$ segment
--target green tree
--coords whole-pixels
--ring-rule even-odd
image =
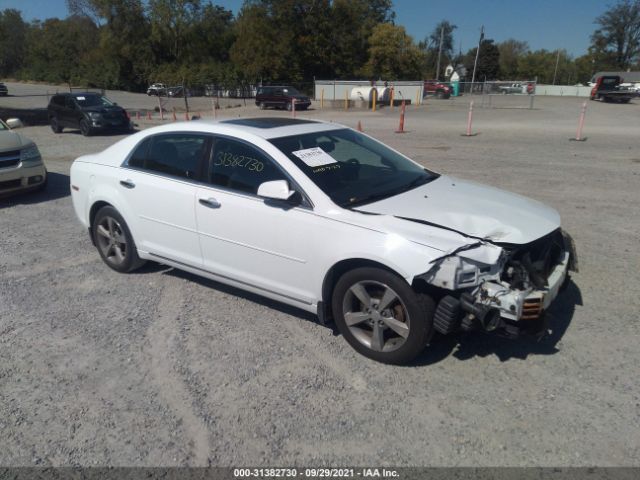
[[[595,19],[599,27],[591,36],[594,56],[605,57],[598,60],[604,63],[610,63],[617,69],[626,70],[636,61],[640,61],[640,0],[622,0]]]
[[[509,39],[497,44],[498,50],[500,54],[499,67],[500,65],[500,74],[503,79],[516,79],[523,76],[519,70],[519,60],[530,50],[527,42],[513,39]]]
[[[21,14],[18,10],[12,9],[7,9],[0,12],[0,76],[5,76],[16,73],[22,65],[25,53],[25,49],[27,38],[28,24],[23,21]]]
[[[155,66],[149,41],[150,33],[150,25],[146,16],[142,0],[66,0],[70,13],[84,16],[91,20],[99,26],[99,42],[100,54],[96,54],[96,60],[104,64],[105,70],[109,74],[95,80],[101,87],[141,90],[145,88],[149,77]]]
[[[388,23],[381,23],[375,27],[369,39],[368,60],[364,67],[363,73],[372,79],[377,77],[390,80],[418,79],[422,77],[421,62],[421,52],[402,26],[398,26]]]
[[[435,78],[438,74],[442,75],[446,65],[453,62],[454,50],[453,41],[453,31],[458,27],[445,20],[441,20],[436,26],[430,35],[423,41],[419,43],[419,48],[425,52],[425,65],[426,75],[430,78]],[[438,56],[440,52],[440,71],[438,73]],[[440,41],[442,37],[442,50],[440,51]]]
[[[573,84],[579,81],[575,63],[565,50],[555,51],[550,51],[542,49],[533,52],[529,52],[521,57],[518,65],[520,76],[524,79],[533,79],[537,77],[538,83],[551,84],[555,76],[555,84]]]
[[[32,23],[27,38],[27,49],[25,63],[25,69],[21,75],[30,79],[48,81],[56,83],[81,84],[86,81],[82,66],[84,60],[91,50],[86,47],[96,40],[97,28],[88,18],[73,16],[64,20],[54,19],[49,19],[42,22],[36,21]]]
[[[480,50],[478,58],[475,81],[494,80],[498,78],[500,74],[500,52],[492,39],[483,39],[480,45]],[[477,47],[468,51],[464,59],[464,63],[470,79],[473,71]]]
[[[278,31],[274,21],[270,15],[267,5],[261,4],[245,3],[238,15],[234,28],[236,40],[232,46],[230,54],[234,65],[248,78],[256,80],[276,80],[287,77],[289,69],[287,59],[291,57],[293,50],[293,34],[290,30]]]

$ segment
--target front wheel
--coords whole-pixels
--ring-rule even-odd
[[[293,107],[291,102],[290,102],[286,104],[286,110],[291,112]]]
[[[378,268],[366,267],[352,270],[343,275],[336,284],[332,299],[333,314],[338,328],[349,344],[362,355],[383,363],[396,364],[404,364],[409,362],[422,352],[431,336],[435,306],[433,300],[428,296],[416,293],[406,281],[394,273]]]
[[[92,232],[95,244],[103,261],[112,269],[122,273],[126,273],[134,270],[142,266],[146,262],[139,258],[133,238],[129,229],[125,221],[116,209],[110,206],[105,206],[98,211],[92,226]]]
[[[56,117],[52,117],[50,120],[50,123],[52,131],[57,134],[61,133],[63,131],[63,127],[61,127]]]
[[[92,135],[92,130],[87,120],[83,118],[80,122],[80,130],[83,136],[87,137]]]
[[[261,110],[265,110],[266,108],[266,104],[264,102],[260,102],[259,105],[259,109]]]

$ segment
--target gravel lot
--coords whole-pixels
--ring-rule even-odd
[[[108,135],[85,138],[75,131],[56,136],[44,125],[22,130],[38,144],[51,174],[49,191],[0,201],[0,465],[237,466],[257,465],[486,466],[640,466],[640,386],[639,381],[640,239],[640,99],[628,105],[589,102],[584,142],[572,142],[582,99],[538,97],[535,109],[477,109],[474,124],[475,137],[462,137],[466,122],[467,101],[428,101],[427,105],[408,108],[404,135],[396,134],[398,110],[361,111],[311,110],[299,116],[336,121],[354,127],[361,120],[364,130],[437,171],[480,181],[536,198],[558,209],[577,245],[581,271],[552,307],[553,333],[539,343],[529,340],[510,341],[478,334],[438,338],[413,367],[380,366],[356,354],[341,337],[306,313],[166,267],[150,264],[134,274],[120,275],[104,266],[74,214],[69,196],[69,167],[74,157],[103,149],[122,137]],[[109,95],[125,107],[152,108],[156,100],[140,95],[121,93]],[[8,97],[0,105],[17,108],[42,106],[42,97]],[[219,110],[220,116],[261,115],[252,106]],[[43,92],[54,87],[9,85],[10,93]],[[140,128],[157,122],[140,122]]]

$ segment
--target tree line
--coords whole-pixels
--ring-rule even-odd
[[[139,91],[155,80],[175,84],[214,84],[231,86],[261,82],[309,82],[315,79],[359,79],[408,80],[442,78],[445,65],[464,66],[470,79],[478,47],[463,52],[454,50],[455,25],[444,19],[421,41],[415,41],[395,19],[392,0],[246,0],[237,15],[207,0],[66,0],[70,15],[63,19],[55,18],[26,22],[17,9],[0,10],[0,76],[4,77]],[[542,83],[572,84],[587,81],[595,71],[640,68],[640,0],[621,0],[594,20],[595,27],[587,54],[574,58],[564,50],[531,50],[525,41],[510,39],[497,43],[487,37],[480,40],[476,77],[477,81],[503,79],[537,79]]]

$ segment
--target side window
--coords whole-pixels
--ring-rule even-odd
[[[144,168],[144,163],[146,159],[148,148],[151,142],[151,137],[148,137],[138,145],[133,152],[129,158],[127,164],[132,167],[139,168]]]
[[[213,185],[256,195],[260,183],[274,180],[287,179],[280,169],[267,157],[257,149],[241,142],[228,139],[216,139],[214,146],[214,152],[209,165],[207,176],[207,181]]]
[[[203,155],[205,148],[207,137],[203,135],[180,133],[174,134],[158,135],[151,138],[144,164],[144,168],[150,171],[171,175],[184,178],[195,178],[197,174],[199,162]]]
[[[70,109],[74,109],[75,108],[75,104],[73,99],[69,96],[68,96],[66,97],[65,98],[65,107]]]

